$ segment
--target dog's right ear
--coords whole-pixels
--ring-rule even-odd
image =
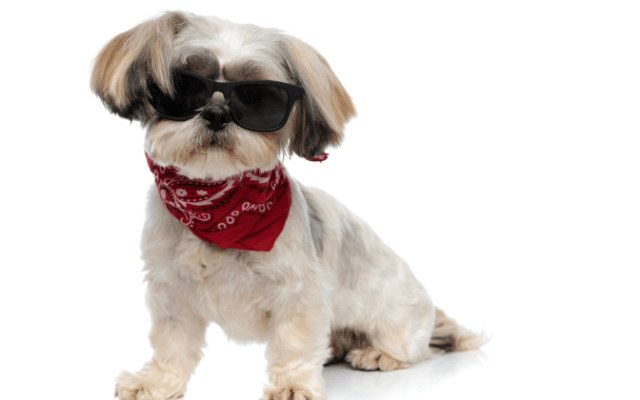
[[[103,48],[94,61],[91,77],[91,89],[103,102],[110,111],[126,119],[146,122],[154,113],[148,100],[149,94],[148,82],[153,81],[164,93],[172,93],[170,66],[174,36],[187,24],[188,15],[181,12],[169,12],[157,18],[152,19],[138,25],[132,29],[116,36]]]

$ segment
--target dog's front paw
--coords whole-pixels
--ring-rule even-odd
[[[124,371],[116,378],[115,396],[121,400],[164,400],[181,398],[186,390],[186,381],[176,374],[169,371],[162,371],[152,368],[144,368],[143,370],[135,374]]]
[[[321,392],[304,388],[285,387],[277,388],[272,387],[270,388],[266,388],[263,397],[259,400],[324,400],[324,396]]]

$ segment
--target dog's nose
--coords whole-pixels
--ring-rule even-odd
[[[225,124],[230,123],[232,119],[228,111],[220,107],[216,107],[214,108],[207,108],[202,112],[201,117],[209,122],[209,127],[215,131],[222,129]]]

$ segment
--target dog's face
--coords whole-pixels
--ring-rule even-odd
[[[280,154],[293,153],[309,159],[322,154],[328,145],[338,145],[342,140],[344,124],[355,115],[355,109],[347,93],[323,57],[308,45],[279,31],[250,25],[240,25],[212,17],[202,17],[180,12],[169,12],[158,18],[143,23],[111,40],[96,57],[91,78],[91,88],[99,96],[110,111],[130,120],[138,120],[148,128],[145,145],[146,152],[160,165],[177,165],[190,178],[220,179],[251,169],[267,170],[274,167]],[[288,83],[304,88],[303,97],[294,104],[287,122],[281,129],[271,132],[257,132],[240,127],[231,117],[227,99],[219,92],[215,92],[190,120],[180,121],[162,119],[152,104],[155,95],[173,95],[175,81],[172,74],[175,68],[184,69],[218,82],[232,82],[248,80],[268,80]]]

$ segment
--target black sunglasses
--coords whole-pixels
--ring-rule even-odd
[[[294,102],[302,97],[303,88],[281,82],[265,80],[253,80],[229,82],[217,82],[187,70],[173,68],[172,75],[175,94],[171,96],[162,92],[158,86],[152,83],[150,85],[152,96],[151,102],[159,116],[170,120],[181,121],[189,120],[199,113],[198,109],[204,107],[215,92],[221,92],[226,100],[232,118],[239,126],[253,131],[264,132],[270,132],[282,128],[286,123]]]

